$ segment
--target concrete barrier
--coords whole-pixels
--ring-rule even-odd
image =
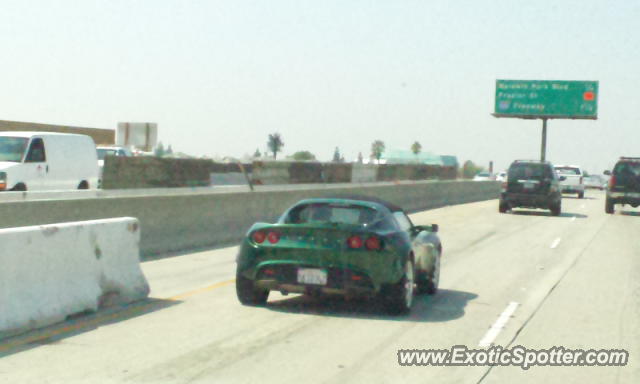
[[[142,227],[140,247],[142,256],[146,258],[169,252],[233,243],[242,238],[249,227],[256,221],[273,221],[288,207],[302,198],[332,196],[339,194],[358,194],[376,196],[390,201],[410,211],[434,208],[443,206],[497,198],[499,194],[499,182],[450,181],[416,181],[355,184],[321,184],[274,186],[258,186],[253,193],[246,187],[233,187],[216,189],[167,189],[147,190],[146,195],[138,191],[127,194],[122,191],[89,194],[77,193],[59,194],[53,199],[46,199],[47,194],[23,193],[14,192],[20,199],[7,196],[7,200],[0,203],[1,227],[10,227],[126,216],[138,218]]]
[[[254,183],[258,185],[272,185],[289,184],[290,180],[290,176],[289,172],[290,162],[260,161],[255,161],[252,165],[253,170],[252,177]]]
[[[239,172],[231,172],[227,173],[210,173],[210,186],[218,186],[241,185],[247,185],[247,179],[243,173]]]
[[[42,327],[62,321],[69,315],[86,311],[96,311],[100,306],[131,302],[147,297],[150,289],[139,266],[139,248],[140,230],[138,220],[130,217],[113,219],[0,229],[0,309],[0,335]]]
[[[352,183],[360,183],[375,182],[377,179],[377,167],[374,165],[354,164],[352,170]]]

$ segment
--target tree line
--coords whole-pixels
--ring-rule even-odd
[[[277,154],[282,151],[284,144],[282,137],[279,133],[268,134],[267,148],[275,161],[277,158]],[[386,148],[385,143],[380,140],[374,140],[371,146],[370,158],[374,159],[379,162]],[[305,150],[306,151],[296,151],[290,158],[294,160],[301,161],[316,160],[316,156],[310,152]],[[332,162],[345,162],[345,157],[341,154],[339,147],[335,147]],[[417,156],[422,151],[422,145],[416,140],[409,149]],[[262,157],[262,153],[257,148],[252,157],[257,158]],[[358,155],[358,162],[363,163],[363,156],[361,152]]]

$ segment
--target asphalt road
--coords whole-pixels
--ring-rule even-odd
[[[563,198],[563,215],[554,218],[544,211],[522,211],[512,214],[498,214],[496,200],[431,210],[411,215],[415,224],[439,223],[444,250],[440,290],[435,296],[418,296],[413,311],[405,317],[386,316],[376,304],[368,301],[319,300],[301,296],[272,294],[266,308],[244,307],[237,302],[233,280],[236,247],[189,254],[143,263],[143,268],[152,288],[150,301],[78,317],[56,326],[0,342],[0,383],[72,383],[77,382],[126,383],[403,383],[511,383],[635,383],[640,382],[640,242],[640,209],[618,208],[614,216],[604,214],[604,194],[590,191],[585,199]],[[416,367],[399,367],[397,353],[399,349],[450,348],[455,344],[475,348],[488,337],[496,345],[546,349],[555,346],[586,349],[616,348],[630,351],[630,363],[624,367],[533,367],[527,370],[516,367]],[[490,331],[506,308],[515,309],[502,328]]]

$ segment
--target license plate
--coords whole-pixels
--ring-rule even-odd
[[[297,272],[297,281],[302,284],[325,285],[327,284],[327,271],[320,269],[300,268]]]
[[[535,185],[534,183],[524,183],[523,188],[527,190],[529,190],[534,189]]]

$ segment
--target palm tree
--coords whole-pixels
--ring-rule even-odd
[[[411,146],[411,150],[414,154],[416,158],[416,162],[419,162],[418,158],[418,154],[420,153],[422,148],[421,144],[417,141],[415,141]]]
[[[420,153],[422,148],[421,144],[417,141],[415,141],[411,146],[411,150],[416,156]]]
[[[383,141],[379,140],[375,140],[372,144],[371,149],[371,156],[376,159],[379,164],[379,162],[381,157],[385,150],[385,145]]]
[[[276,159],[277,155],[277,153],[281,151],[284,144],[281,137],[279,133],[275,133],[273,134],[269,134],[268,141],[267,146],[268,144],[269,151],[273,153],[273,158]]]

